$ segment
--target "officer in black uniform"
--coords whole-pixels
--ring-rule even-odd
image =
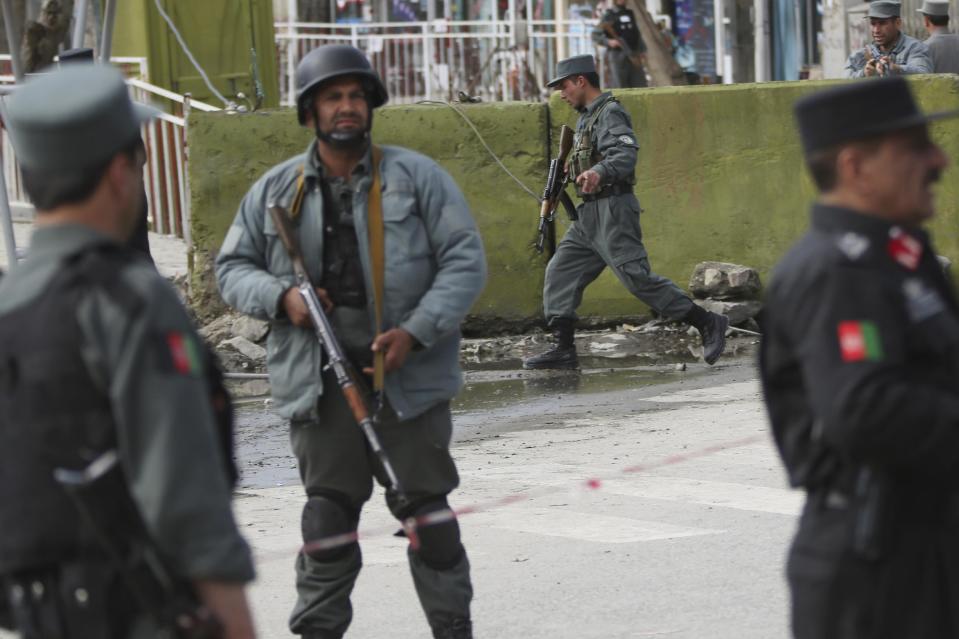
[[[812,211],[811,228],[778,265],[768,288],[760,362],[763,386],[773,433],[792,485],[806,490],[807,499],[788,561],[787,574],[792,596],[792,627],[796,639],[896,638],[937,639],[959,636],[959,325],[959,308],[951,282],[943,274],[923,223],[934,214],[932,187],[949,161],[929,136],[927,122],[959,112],[925,116],[918,111],[904,79],[892,78],[848,85],[807,96],[795,106],[807,165],[820,193]]]
[[[141,216],[142,171],[145,158],[139,127],[155,112],[131,103],[121,74],[109,66],[80,64],[29,79],[8,101],[5,121],[21,168],[24,187],[38,211],[29,257],[0,282],[0,599],[10,613],[6,621],[26,639],[211,636],[217,623],[225,637],[246,639],[254,635],[243,587],[253,576],[252,558],[231,513],[232,461],[229,450],[229,402],[210,358],[171,286],[124,244]]]
[[[626,0],[614,0],[614,5],[605,12],[600,23],[592,32],[593,41],[607,48],[607,61],[610,67],[612,77],[611,88],[635,88],[648,86],[644,65],[635,63],[639,59],[644,59],[647,48],[639,29],[636,17],[633,11],[626,7]],[[613,37],[603,28],[603,24],[609,24],[617,36]]]

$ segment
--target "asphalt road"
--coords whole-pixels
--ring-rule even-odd
[[[770,441],[755,373],[748,357],[709,368],[692,363],[684,373],[668,367],[587,370],[581,375],[531,375],[508,369],[470,374],[465,398],[457,404],[455,454],[463,484],[451,499],[455,507],[494,501],[508,495],[533,495],[514,504],[461,518],[461,526],[473,567],[475,634],[482,638],[641,638],[775,639],[788,636],[787,599],[782,566],[801,500],[787,485]],[[285,622],[294,598],[292,564],[300,541],[299,518],[303,500],[285,438],[285,427],[267,412],[243,413],[240,452],[246,473],[237,504],[238,516],[255,549],[260,577],[251,590],[258,627],[262,637],[288,637]],[[362,542],[365,565],[353,595],[355,618],[348,637],[429,637],[425,620],[416,600],[405,559],[405,540],[383,533],[394,525],[378,493],[365,508],[360,530],[375,532]],[[738,446],[698,455],[731,442]],[[598,488],[587,488],[588,479],[599,479]]]

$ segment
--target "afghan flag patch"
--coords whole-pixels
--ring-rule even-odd
[[[187,333],[172,331],[164,334],[164,350],[168,353],[169,361],[173,371],[179,374],[196,376],[200,375],[202,368],[199,349],[195,337]]]
[[[838,332],[840,351],[843,362],[880,361],[884,358],[879,332],[875,323],[867,321],[843,321],[838,326]]]

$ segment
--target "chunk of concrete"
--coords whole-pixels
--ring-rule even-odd
[[[732,300],[757,300],[761,291],[761,283],[759,273],[755,269],[745,266],[736,264],[710,261],[699,263],[695,268],[690,281],[689,287],[694,296],[699,299]]]
[[[266,358],[266,349],[241,336],[237,336],[220,343],[218,347],[221,350],[233,351],[256,363],[262,363]]]
[[[231,335],[237,337],[242,337],[252,342],[257,343],[261,342],[267,335],[270,329],[269,323],[246,315],[242,315],[234,320],[231,325]]]

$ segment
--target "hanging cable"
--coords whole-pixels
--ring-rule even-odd
[[[158,11],[173,33],[184,53],[200,75],[209,90],[227,107],[233,107],[234,103],[222,95],[215,87],[212,83],[204,70],[200,65],[191,52],[176,26],[168,14],[163,9],[160,0],[153,0]]]
[[[430,100],[418,101],[418,104],[430,104],[443,105],[447,106],[457,113],[470,127],[489,154],[504,172],[518,184],[521,188],[538,202],[541,202],[541,197],[531,190],[507,168],[487,143],[473,122],[461,110],[451,103],[446,101]]]

